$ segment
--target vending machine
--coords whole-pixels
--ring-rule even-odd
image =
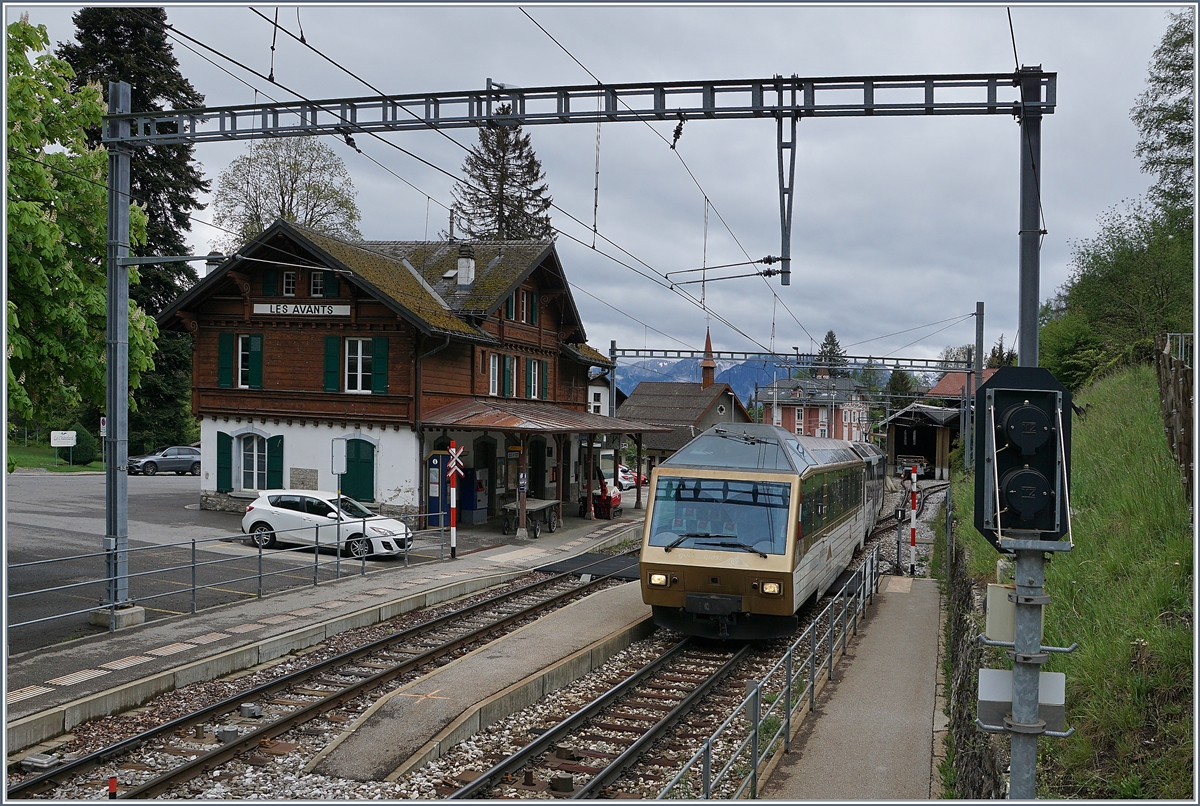
[[[489,498],[488,492],[489,472],[488,468],[465,469],[463,479],[460,483],[460,506],[459,523],[476,525],[486,523],[487,519]]]

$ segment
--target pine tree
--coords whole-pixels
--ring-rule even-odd
[[[992,347],[985,364],[985,368],[998,368],[1006,366],[1016,366],[1017,362],[1017,354],[1015,350],[1010,347],[1006,348],[1004,342],[1004,335],[1002,332],[996,344]]]
[[[541,164],[533,151],[529,135],[523,134],[520,126],[499,126],[495,128],[480,128],[478,142],[465,159],[462,169],[468,180],[458,182],[453,190],[463,234],[473,239],[551,239],[554,234],[548,211],[552,203]],[[502,105],[495,111],[498,116],[510,114],[510,105]]]
[[[845,377],[849,374],[844,370],[838,368],[847,365],[846,353],[833,330],[828,330],[817,354],[817,363],[829,368],[830,377]]]
[[[86,7],[74,14],[77,42],[58,43],[57,55],[75,68],[75,88],[98,82],[106,102],[109,81],[127,81],[131,86],[131,111],[140,112],[203,107],[205,99],[181,73],[166,33],[166,13],[162,7]],[[205,207],[197,198],[211,187],[194,158],[192,144],[139,146],[131,160],[131,195],[145,210],[148,220],[145,244],[130,250],[135,256],[186,255],[189,250],[184,234],[190,231],[190,214]],[[144,434],[143,444],[178,444],[192,441],[196,427],[190,411],[191,353],[189,335],[163,331],[157,336],[153,370],[143,375],[143,385],[135,391],[129,422],[130,434]],[[156,314],[198,280],[196,270],[186,262],[140,266],[140,279],[130,287],[130,299],[149,314]],[[88,144],[99,145],[102,131],[98,127],[87,130]]]
[[[73,15],[78,43],[58,43],[57,55],[72,66],[76,74],[74,88],[98,81],[106,102],[109,81],[127,81],[131,86],[131,106],[133,113],[202,107],[205,99],[180,72],[166,33],[166,13],[162,7],[87,7]],[[192,144],[140,146],[131,159],[131,190],[133,199],[143,206],[148,216],[146,244],[132,251],[139,256],[188,254],[184,233],[190,231],[189,214],[204,207],[196,196],[209,190],[211,182],[206,180],[194,159]],[[153,316],[197,280],[196,270],[184,262],[141,267],[141,280],[129,290],[131,298]],[[90,146],[100,144],[101,133],[98,127],[87,132]]]

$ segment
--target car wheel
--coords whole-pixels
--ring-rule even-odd
[[[192,476],[199,476],[201,471],[201,462],[194,462],[190,468],[190,472]]]
[[[148,462],[143,465],[142,469],[142,473],[147,476],[152,476],[156,474],[158,469],[156,463],[152,462]]]
[[[351,557],[358,559],[364,558],[370,554],[370,545],[367,539],[361,536],[356,536],[348,540],[346,544],[346,553]]]
[[[259,522],[254,524],[251,530],[251,540],[253,545],[260,548],[274,548],[277,544],[275,535],[269,524],[263,522]]]

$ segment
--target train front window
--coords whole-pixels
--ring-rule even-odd
[[[710,550],[743,552],[748,549],[760,553],[781,555],[785,553],[791,486],[786,482],[681,478],[660,476],[655,491],[649,545],[667,548],[683,547]]]

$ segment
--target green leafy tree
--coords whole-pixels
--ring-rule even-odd
[[[356,224],[362,219],[356,203],[356,191],[344,162],[329,145],[314,137],[290,137],[256,141],[220,174],[214,201],[214,223],[238,235],[219,238],[213,245],[220,251],[231,252],[256,236],[278,219],[348,240],[362,239]]]
[[[106,97],[110,81],[127,81],[131,86],[131,107],[134,112],[202,108],[205,99],[181,73],[167,34],[166,10],[153,7],[86,7],[73,15],[76,42],[58,44],[57,55],[71,64],[77,77],[71,82],[74,89],[95,82]],[[190,213],[204,208],[198,196],[211,188],[194,156],[192,143],[141,145],[133,154],[130,171],[131,194],[142,206],[148,216],[146,242],[132,251],[136,256],[183,255],[189,252],[186,234],[191,230]],[[130,447],[192,442],[196,428],[190,409],[191,363],[191,334],[163,332],[157,336],[153,367],[135,394],[136,406],[129,415]],[[131,284],[130,296],[153,316],[198,280],[195,269],[185,262],[141,266],[139,282]],[[100,143],[99,127],[87,130],[89,144],[94,147]],[[83,412],[80,417],[90,422],[97,412]],[[160,129],[167,132],[172,124],[162,123]]]
[[[50,46],[45,26],[32,26],[25,16],[7,27],[7,214],[8,332],[7,399],[10,415],[28,421],[64,404],[76,405],[83,400],[103,402],[105,393],[107,154],[88,145],[84,132],[98,126],[105,109],[96,86],[71,87],[74,74],[69,64],[44,51]],[[157,329],[153,320],[131,299],[129,317],[129,375],[131,388],[137,388],[142,374],[153,366],[151,356]],[[146,217],[137,205],[131,207],[131,238],[140,244],[144,239]],[[139,274],[131,268],[131,283]]]
[[[552,203],[543,169],[532,148],[529,135],[523,134],[521,126],[498,126],[494,128],[480,127],[479,140],[465,159],[462,170],[467,180],[456,183],[453,189],[455,204],[463,233],[473,239],[526,239],[545,240],[553,237],[554,231],[550,223],[549,210]],[[511,107],[506,104],[497,108],[496,114],[502,116],[510,113]]]
[[[956,347],[952,346],[948,346],[944,348],[939,355],[939,359],[943,361],[951,361],[961,364],[965,364],[973,362],[974,350],[974,345],[970,344],[964,344]]]
[[[1160,208],[1178,213],[1190,222],[1193,208],[1194,160],[1195,143],[1193,85],[1194,76],[1195,34],[1193,9],[1167,13],[1170,24],[1151,60],[1146,89],[1136,100],[1130,114],[1139,131],[1139,139],[1134,153],[1142,159],[1142,171],[1156,175],[1157,179],[1149,192],[1150,199]]]

